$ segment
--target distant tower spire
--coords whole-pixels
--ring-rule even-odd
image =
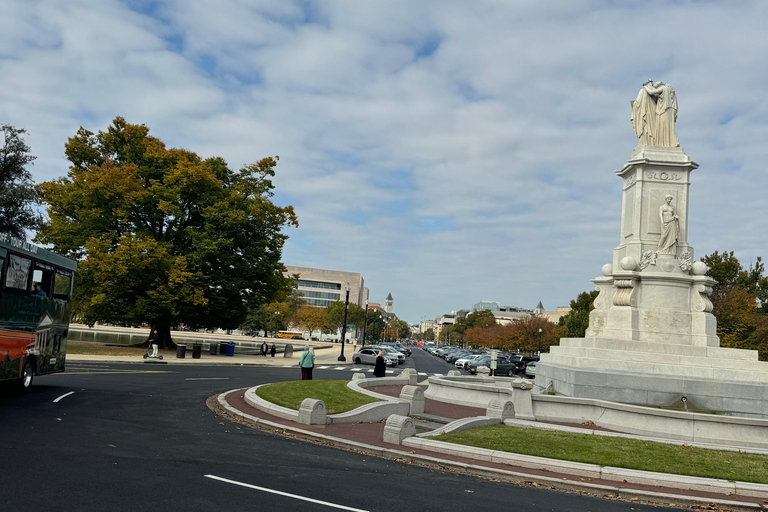
[[[385,309],[386,313],[393,313],[393,298],[391,294],[390,292],[386,298]]]
[[[538,316],[542,315],[544,312],[544,308],[541,301],[539,301],[534,311],[535,315]]]

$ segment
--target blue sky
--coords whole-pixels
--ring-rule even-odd
[[[767,253],[766,191],[768,39],[764,29],[768,6],[765,2],[625,1],[388,1],[384,2],[296,1],[0,0],[0,122],[28,129],[27,141],[39,157],[32,169],[36,181],[50,180],[66,173],[63,144],[81,125],[96,132],[118,115],[147,126],[167,144],[225,158],[234,167],[279,154],[276,202],[295,205],[300,222],[283,251],[285,264],[361,272],[376,302],[392,292],[398,316],[413,322],[486,300],[532,309],[540,299],[548,310],[567,303],[591,284],[619,241],[621,182],[613,173],[626,162],[637,140],[631,128],[629,103],[647,77],[666,81],[676,88],[680,105],[677,131],[683,148],[701,166],[692,175],[689,237],[697,256],[730,249],[746,264]]]

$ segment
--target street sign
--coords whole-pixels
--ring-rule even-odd
[[[351,330],[355,328],[355,324],[347,324],[347,329]]]

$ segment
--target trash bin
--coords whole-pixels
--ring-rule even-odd
[[[293,348],[292,344],[286,344],[284,348],[284,358],[291,358],[293,355]]]
[[[229,356],[234,356],[235,348],[235,343],[233,342],[228,342],[226,348],[226,355]]]
[[[185,358],[186,350],[186,345],[178,344],[180,345],[177,345],[176,357],[179,358]]]
[[[219,354],[222,355],[226,355],[227,349],[227,342],[221,342],[219,346]]]
[[[219,345],[218,345],[215,343],[210,343],[209,347],[210,355],[217,355],[218,353]]]
[[[199,359],[201,358],[202,348],[202,343],[195,343],[193,346],[192,358],[195,359]]]

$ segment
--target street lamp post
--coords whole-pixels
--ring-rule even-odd
[[[348,283],[345,288],[346,292],[344,318],[342,329],[341,340],[341,351],[340,355],[337,360],[342,362],[346,361],[344,354],[345,338],[346,334],[347,322],[347,313],[349,300],[350,288]]]
[[[540,327],[538,330],[538,352],[540,355],[541,340],[542,334],[542,330]]]
[[[362,337],[362,347],[365,347],[366,332],[367,322],[367,314],[369,306],[368,301],[366,301],[365,306],[365,317],[363,330]]]

